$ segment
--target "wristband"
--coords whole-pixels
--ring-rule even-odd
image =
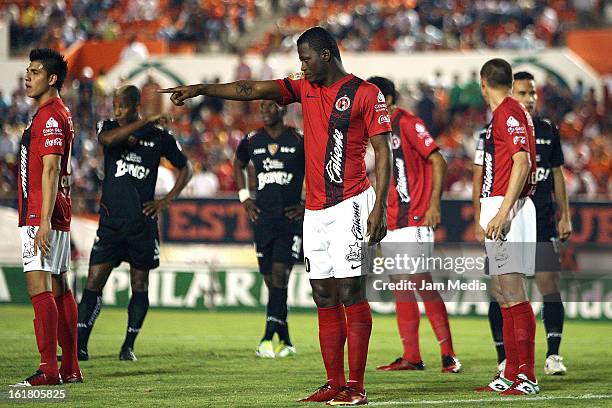
[[[247,200],[250,199],[250,193],[248,189],[244,188],[244,189],[239,190],[238,194],[240,202],[243,203]]]

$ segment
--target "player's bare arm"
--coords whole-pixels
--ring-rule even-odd
[[[560,219],[558,223],[558,228],[559,238],[563,241],[567,240],[570,236],[573,230],[571,220],[568,197],[566,189],[566,185],[562,167],[556,167],[552,168],[554,188],[555,200],[559,208],[560,214]]]
[[[485,237],[484,230],[480,224],[480,194],[482,186],[482,173],[483,169],[481,165],[474,164],[472,165],[473,175],[473,184],[472,199],[474,211],[474,229],[476,240],[481,243],[484,243]]]
[[[369,244],[374,244],[380,242],[385,236],[387,232],[387,201],[390,185],[392,170],[392,153],[390,139],[391,133],[385,133],[374,136],[370,139],[375,155],[376,198],[373,209],[368,218],[367,226],[369,238]]]
[[[259,81],[243,80],[230,83],[220,84],[202,84],[182,86],[171,88],[162,89],[157,92],[164,93],[171,93],[171,101],[178,106],[182,106],[186,100],[192,98],[200,96],[211,96],[225,99],[242,101],[261,100],[277,100],[281,98],[281,90],[275,80]]]
[[[47,256],[50,251],[49,234],[51,230],[51,220],[55,204],[58,188],[59,179],[61,168],[61,155],[53,154],[49,154],[42,157],[43,164],[42,175],[42,198],[40,226],[36,234],[34,241],[34,253],[40,250],[43,256]]]
[[[162,198],[147,202],[143,204],[143,212],[146,216],[155,217],[161,214],[161,212],[167,209],[172,201],[178,197],[190,180],[193,174],[193,170],[189,160],[187,163],[181,170],[180,168],[175,184],[171,190]]]
[[[445,178],[447,167],[446,161],[439,151],[435,151],[429,155],[428,160],[432,165],[432,191],[429,206],[424,217],[424,225],[435,228],[441,223],[441,198],[444,178]]]
[[[503,235],[505,226],[507,225],[509,213],[519,196],[524,186],[530,171],[530,162],[529,153],[525,151],[519,151],[512,156],[513,163],[507,190],[501,205],[495,217],[488,224],[485,232],[485,236],[490,239],[497,240]]]
[[[170,116],[166,114],[154,114],[146,117],[108,131],[105,131],[99,134],[98,141],[105,146],[110,146],[122,143],[128,140],[133,133],[151,123],[158,123],[162,124],[171,120]]]
[[[235,156],[233,169],[234,173],[234,180],[236,181],[237,187],[239,191],[246,191],[248,194],[248,188],[247,175],[246,171],[248,163],[244,162],[236,157]],[[242,203],[249,218],[252,222],[256,222],[259,216],[260,210],[255,203],[253,199],[245,195],[244,200],[241,198]]]

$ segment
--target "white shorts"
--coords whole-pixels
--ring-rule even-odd
[[[381,253],[386,258],[394,258],[398,255],[403,258],[404,256],[420,258],[418,257],[431,258],[433,254],[434,240],[434,229],[428,226],[410,227],[406,227],[388,231],[386,236],[381,242]],[[393,274],[410,274],[431,272],[423,267],[415,270],[390,270],[386,273]]]
[[[490,276],[514,273],[520,273],[527,276],[533,276],[535,272],[535,258],[537,234],[535,206],[529,197],[518,199],[508,216],[508,223],[504,230],[504,236],[502,240],[494,241],[489,239],[485,239],[485,246],[488,259],[488,268]],[[486,230],[488,224],[496,215],[503,201],[503,196],[480,198],[481,207],[480,220],[481,227]]]
[[[34,239],[39,227],[37,226],[23,226],[19,228],[22,244],[22,259],[24,272],[35,271],[45,271],[54,274],[60,274],[69,270],[70,266],[70,233],[66,231],[51,230],[49,235],[50,251],[46,257],[43,257],[39,249],[34,256]]]
[[[367,272],[367,268],[362,268],[362,263],[366,254],[362,254],[362,244],[367,241],[367,220],[375,202],[375,190],[371,187],[363,192],[326,209],[305,211],[303,227],[303,242],[306,270],[309,275],[309,279],[344,278],[362,276]]]

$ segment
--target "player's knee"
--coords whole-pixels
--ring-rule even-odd
[[[140,270],[136,270],[132,269],[130,272],[131,284],[132,291],[142,292],[148,290],[148,271]]]
[[[273,266],[270,281],[271,287],[284,289],[288,287],[289,274],[290,274],[288,265],[282,264],[275,264]]]
[[[551,294],[560,293],[560,273],[556,272],[537,272],[536,275],[536,282],[539,290],[543,297]]]
[[[360,303],[366,300],[365,291],[365,285],[362,284],[362,278],[348,278],[341,280],[339,294],[341,304],[342,303],[347,307],[355,304]]]
[[[324,308],[337,306],[340,302],[337,292],[334,285],[329,285],[323,282],[316,280],[311,280],[313,299],[318,308]]]
[[[96,292],[100,292],[103,290],[106,280],[99,274],[95,272],[90,272],[87,278],[86,285],[86,289]]]
[[[65,294],[70,290],[66,276],[66,272],[58,275],[52,275],[52,291],[54,296],[57,297],[61,296]]]

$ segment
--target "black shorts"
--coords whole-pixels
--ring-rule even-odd
[[[300,258],[302,251],[302,232],[301,223],[297,223],[282,221],[267,221],[261,220],[253,226],[255,242],[255,247],[259,265],[259,269],[262,274],[269,274],[272,270],[272,266],[273,262],[286,264],[293,266]]]
[[[134,268],[144,270],[156,269],[159,265],[159,238],[156,220],[148,219],[141,223],[135,224],[130,220],[115,218],[101,217],[96,239],[92,248],[89,265],[105,264],[109,263],[117,266],[123,261],[127,262]]]

